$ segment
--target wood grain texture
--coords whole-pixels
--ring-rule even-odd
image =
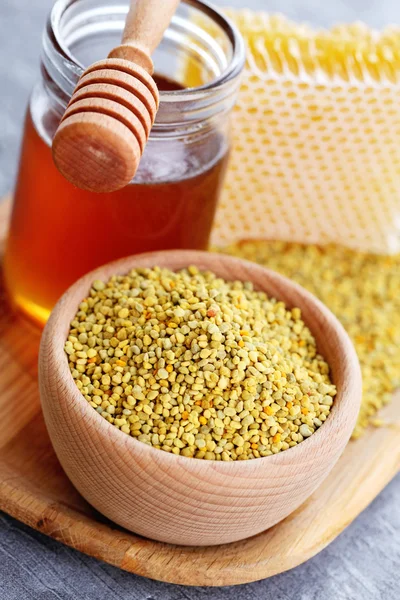
[[[152,124],[150,113],[139,98],[134,94],[125,89],[111,83],[101,84],[88,84],[82,87],[82,89],[77,89],[74,94],[74,102],[85,99],[96,99],[94,98],[117,100],[120,105],[129,109],[140,121],[147,135],[149,134]],[[73,105],[70,102],[70,107]]]
[[[56,136],[53,141],[53,158],[58,170],[73,184],[89,191],[111,192],[129,184],[132,178],[132,168],[137,168],[141,157],[141,147],[136,134],[121,121],[112,116],[116,102],[105,100],[110,105],[106,113],[82,111],[77,113],[68,114],[58,127]]]
[[[158,44],[178,5],[180,0],[136,0],[132,5],[127,17],[122,43],[111,51],[108,57],[90,66],[82,75],[54,137],[52,148],[54,161],[58,169],[71,183],[85,190],[102,193],[114,191],[125,187],[134,177],[158,108],[159,97],[157,88],[151,76],[153,72],[153,63],[150,55]]]
[[[109,58],[121,58],[137,64],[146,69],[152,75],[154,67],[151,59],[151,55],[162,39],[164,32],[177,8],[180,0],[164,0],[161,2],[157,0],[136,1],[131,3],[122,39],[122,44],[112,50],[109,54]]]
[[[112,118],[111,122],[113,127],[115,118],[121,124],[131,131],[132,135],[137,139],[141,153],[143,152],[147,137],[141,120],[137,117],[133,111],[113,99],[107,98],[91,97],[93,98],[75,99],[73,103],[69,105],[64,115],[63,120],[68,120],[71,115],[78,115],[82,116],[85,113],[99,114],[100,117],[106,116]],[[112,167],[117,167],[118,163]]]
[[[2,292],[0,300],[0,347],[4,360],[0,373],[0,406],[4,409],[17,402],[22,415],[16,420],[14,411],[4,410],[0,428],[0,508],[30,526],[81,551],[132,572],[159,580],[189,585],[230,585],[258,580],[292,568],[313,556],[328,544],[367,506],[399,470],[400,452],[400,394],[382,414],[389,423],[387,427],[370,430],[364,438],[349,443],[339,461],[325,480],[305,503],[282,522],[267,531],[246,540],[223,546],[201,548],[176,546],[151,541],[130,533],[110,523],[86,503],[67,479],[52,449],[41,415],[37,382],[37,356],[40,335],[31,326],[11,313]],[[0,207],[0,239],[4,234],[8,207],[4,203]]]

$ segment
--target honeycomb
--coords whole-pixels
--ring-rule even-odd
[[[247,46],[247,59],[237,104],[232,118],[233,146],[227,177],[216,218],[212,243],[220,247],[244,239],[270,239],[312,244],[341,244],[359,251],[387,254],[400,252],[400,28],[393,25],[378,33],[361,24],[337,26],[329,30],[314,30],[307,26],[292,23],[281,16],[271,16],[246,10],[225,10],[241,31]]]

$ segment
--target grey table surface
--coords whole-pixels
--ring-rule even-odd
[[[198,600],[202,599],[307,600],[397,600],[400,596],[400,476],[399,475],[338,539],[317,556],[298,568],[266,580],[232,588],[200,588],[176,586],[157,582],[129,574],[70,549],[36,532],[5,515],[0,515],[0,600],[67,600],[71,599],[94,600]],[[46,15],[52,5],[53,0],[0,0],[0,197],[11,189],[15,178],[23,115],[30,89],[38,73],[38,57],[40,49],[40,38]],[[400,23],[400,2],[395,0],[286,0],[219,0],[216,4],[267,10],[271,12],[282,12],[291,18],[307,21],[324,26],[337,22],[362,20],[378,28],[390,22]]]

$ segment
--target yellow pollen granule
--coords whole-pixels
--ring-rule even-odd
[[[108,282],[95,282],[72,322],[65,346],[71,372],[83,397],[104,418],[122,432],[158,449],[191,458],[211,460],[246,460],[264,457],[286,450],[312,435],[325,422],[336,395],[336,388],[329,378],[329,366],[319,353],[313,335],[302,320],[299,309],[287,310],[284,303],[255,290],[250,282],[226,281],[209,272],[201,272],[194,266],[176,273],[156,267],[152,269],[137,269],[124,276],[112,276]],[[307,408],[307,415],[302,414],[299,406],[290,408],[294,398]],[[90,364],[87,357],[92,357],[97,361]],[[304,344],[299,352],[300,340]]]
[[[323,247],[280,242],[245,241],[226,248],[227,253],[256,262],[290,277],[319,297],[341,321],[354,343],[360,363],[363,377],[363,395],[360,414],[352,437],[359,437],[368,425],[374,425],[376,413],[391,400],[394,390],[400,386],[400,255],[388,256],[360,253],[335,244]],[[263,410],[270,414],[270,407],[266,406]]]

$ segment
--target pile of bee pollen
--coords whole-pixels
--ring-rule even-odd
[[[226,281],[209,272],[201,272],[193,266],[178,272],[158,268],[133,270],[125,276],[113,276],[107,282],[95,281],[87,298],[82,302],[72,323],[65,346],[71,372],[78,388],[95,411],[120,430],[144,443],[167,452],[200,459],[229,461],[253,459],[278,453],[296,445],[314,433],[328,417],[336,392],[329,376],[329,366],[317,350],[314,337],[301,319],[301,311],[297,308],[288,309],[285,304],[254,289],[251,283]]]

